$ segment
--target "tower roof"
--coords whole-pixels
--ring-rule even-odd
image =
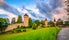
[[[48,21],[46,18],[45,21]]]
[[[28,14],[23,15],[26,16],[28,16]]]
[[[56,22],[56,19],[54,17],[54,22]]]

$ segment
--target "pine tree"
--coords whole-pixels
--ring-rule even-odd
[[[17,23],[22,23],[22,16],[19,15],[17,21]]]
[[[11,24],[15,24],[15,18],[12,18]]]
[[[29,18],[29,27],[32,27],[32,20],[33,19]]]
[[[45,25],[45,21],[42,20],[41,23],[42,27],[46,27],[43,25]]]
[[[35,20],[35,22],[33,23],[37,24],[37,28],[40,24],[40,21],[39,20]]]

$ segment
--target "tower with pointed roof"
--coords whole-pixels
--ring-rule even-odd
[[[47,28],[48,25],[48,21],[49,20],[45,19],[45,24]]]
[[[26,26],[27,27],[29,23],[29,18],[28,14],[25,14],[24,17],[24,26]]]
[[[55,16],[53,21],[54,21],[55,28],[56,26],[56,19]]]

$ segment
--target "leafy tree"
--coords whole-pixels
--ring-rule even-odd
[[[65,21],[65,26],[69,26],[69,21]]]
[[[52,27],[56,26],[55,25],[53,21],[49,21],[48,24]]]
[[[40,21],[39,20],[35,20],[34,23],[37,24],[37,28],[40,24]]]
[[[10,23],[10,21],[7,17],[6,20],[9,25]]]
[[[19,15],[17,21],[17,23],[22,23],[22,16]]]
[[[32,27],[33,22],[32,24],[32,20],[33,19],[29,18],[29,27]]]
[[[41,20],[43,21],[41,21],[42,27],[46,27],[43,25],[45,25],[45,21]]]
[[[69,21],[69,0],[66,0],[65,3],[65,5],[68,7],[64,9],[68,12],[68,14],[67,12],[68,20]]]
[[[66,22],[65,20],[65,25],[68,26],[69,26],[69,4],[69,0],[66,0],[65,2],[66,8],[65,9],[67,12],[68,20]]]
[[[64,20],[58,19],[56,23],[57,26],[63,25],[63,21]]]
[[[11,24],[15,24],[15,18],[12,18]]]
[[[5,29],[8,25],[7,20],[4,18],[0,18],[0,28],[1,34],[4,30],[5,32]]]
[[[33,23],[32,28],[35,29],[37,28],[37,24],[35,23]]]

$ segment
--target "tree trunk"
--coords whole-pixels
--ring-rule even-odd
[[[0,25],[0,30],[2,34],[2,27]]]

